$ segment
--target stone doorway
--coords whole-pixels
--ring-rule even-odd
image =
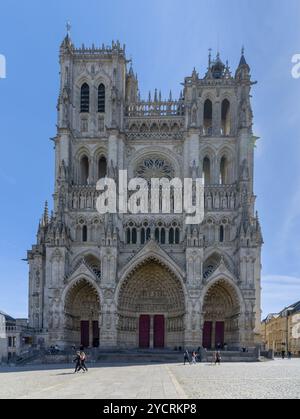
[[[66,340],[68,344],[77,346],[82,345],[85,347],[99,347],[99,340],[100,332],[99,328],[100,314],[100,302],[98,293],[95,287],[85,279],[79,281],[71,288],[67,294],[65,302],[65,326]]]
[[[240,343],[239,319],[240,317],[240,306],[238,296],[234,288],[225,281],[221,280],[210,287],[204,299],[203,312],[204,317],[203,336],[203,347],[209,349],[214,349],[218,347],[224,348],[225,343],[230,348],[238,348]]]
[[[165,266],[151,260],[145,263],[128,276],[124,282],[119,292],[118,303],[118,346],[122,348],[145,348],[156,349],[183,347],[184,339],[184,328],[185,300],[181,282]]]
[[[158,349],[164,349],[165,345],[165,315],[141,315],[139,321],[139,349],[147,349],[151,348]]]

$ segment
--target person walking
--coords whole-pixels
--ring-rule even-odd
[[[86,355],[84,351],[81,351],[80,354],[80,364],[81,368],[84,372],[88,372],[88,368],[87,368],[85,363],[86,361]]]
[[[190,365],[190,359],[188,350],[186,350],[184,354],[184,364],[185,366],[187,361]]]
[[[192,353],[192,364],[195,365],[196,365],[197,361],[197,355],[195,351]]]
[[[217,363],[220,367],[221,363],[221,355],[220,351],[216,351],[215,354],[215,365],[217,365]]]
[[[80,351],[77,351],[75,359],[74,358],[73,362],[76,362],[75,369],[74,373],[75,373],[79,372],[81,368],[81,364]]]

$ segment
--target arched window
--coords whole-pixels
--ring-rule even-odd
[[[131,231],[129,227],[127,230],[127,234],[126,235],[127,237],[126,238],[127,244],[131,244]]]
[[[221,123],[222,130],[222,134],[226,136],[230,135],[231,128],[230,121],[230,103],[226,98],[222,103],[222,112],[221,110],[222,118],[222,125]]]
[[[210,159],[207,157],[206,156],[203,162],[203,176],[205,185],[209,185],[211,182],[211,170]]]
[[[89,176],[89,160],[87,156],[83,156],[81,159],[80,166],[80,180],[82,185],[86,185],[88,184]]]
[[[146,241],[146,235],[145,228],[142,228],[141,233],[141,244],[144,245]]]
[[[221,185],[225,185],[229,183],[228,180],[228,161],[226,157],[222,157],[220,164],[220,183]]]
[[[107,161],[105,157],[101,157],[98,162],[98,179],[101,179],[106,177],[107,175]]]
[[[81,113],[89,113],[90,99],[90,89],[88,84],[86,83],[84,83],[81,88]]]
[[[160,242],[160,230],[157,228],[156,227],[155,234],[155,240],[158,242]]]
[[[162,229],[161,230],[161,244],[164,244],[162,245],[166,244],[166,233],[164,228]]]
[[[176,228],[175,233],[175,244],[180,244],[180,232],[179,228]]]
[[[105,88],[104,84],[100,84],[98,88],[98,112],[101,113],[105,113],[105,101],[106,99]]]
[[[204,126],[205,134],[208,135],[212,135],[212,125],[213,109],[211,100],[207,99],[204,104]]]
[[[175,235],[174,234],[174,230],[172,227],[169,231],[169,244],[174,244]]]
[[[137,244],[137,232],[136,228],[133,228],[132,231],[132,244]]]
[[[82,231],[82,240],[83,242],[87,242],[88,237],[86,236],[88,235],[87,232],[87,226],[83,226]]]
[[[225,242],[224,241],[224,227],[222,224],[220,227],[220,238],[219,238],[221,243]]]
[[[146,241],[149,241],[151,238],[151,229],[149,228],[147,228],[146,233]]]

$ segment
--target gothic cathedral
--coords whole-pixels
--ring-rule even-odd
[[[171,96],[165,101],[157,90],[146,101],[140,98],[137,78],[125,54],[125,49],[118,41],[109,47],[75,48],[68,33],[60,48],[61,83],[58,104],[57,135],[55,139],[55,187],[53,212],[49,215],[47,205],[39,226],[36,243],[28,253],[29,269],[29,310],[30,326],[35,329],[36,337],[48,346],[57,344],[66,348],[76,345],[105,349],[169,349],[202,346],[209,349],[226,344],[228,348],[253,347],[259,340],[260,325],[261,259],[262,235],[258,216],[255,212],[255,197],[253,189],[255,138],[252,131],[251,86],[250,68],[243,52],[235,75],[222,61],[219,54],[213,59],[210,53],[208,70],[202,79],[194,69],[191,76],[185,78],[179,100]],[[128,169],[128,177],[157,178],[192,178],[195,173],[205,181],[205,219],[200,225],[186,225],[184,214],[98,214],[95,204],[100,193],[96,188],[97,180],[106,177],[117,179],[119,170]]]

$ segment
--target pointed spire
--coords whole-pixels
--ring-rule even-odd
[[[133,65],[133,61],[131,56],[130,60],[130,64],[129,75],[134,77]]]
[[[170,89],[169,98],[170,103],[172,100],[172,92]]]
[[[155,89],[154,100],[154,102],[157,102],[157,89]]]
[[[43,219],[43,222],[45,226],[47,226],[49,222],[49,214],[48,205],[48,201],[46,201],[45,204]]]
[[[66,22],[67,38],[71,38],[71,29],[72,27],[70,21],[68,21]]]
[[[209,48],[208,64],[208,69],[212,68],[211,67],[212,55],[212,48]]]
[[[244,46],[242,46],[241,55],[240,64],[239,62],[239,67],[246,65],[248,65],[246,60],[245,57],[245,50]]]

